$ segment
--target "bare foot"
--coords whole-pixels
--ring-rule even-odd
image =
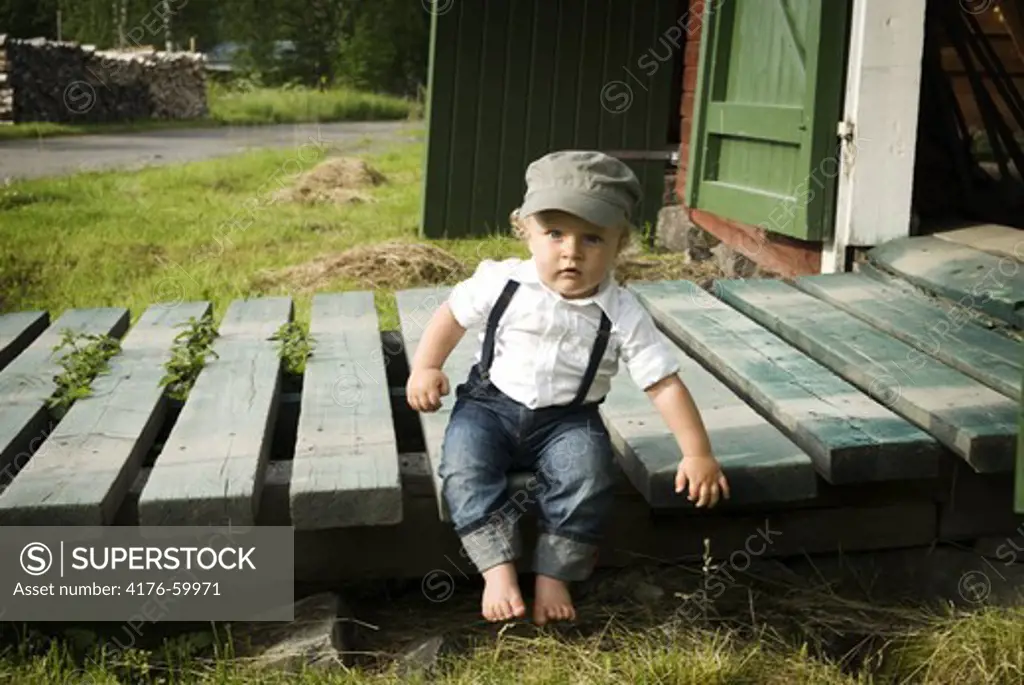
[[[563,581],[543,575],[537,574],[536,579],[534,605],[534,620],[537,625],[545,625],[548,621],[569,620],[575,620],[576,614],[567,585]]]
[[[521,595],[514,564],[509,562],[490,568],[482,573],[485,583],[485,587],[482,599],[482,612],[485,618],[490,621],[503,621],[525,616],[526,607]]]

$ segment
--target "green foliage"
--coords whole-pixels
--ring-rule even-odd
[[[165,365],[166,372],[160,383],[161,387],[166,387],[168,396],[174,399],[184,401],[187,397],[205,363],[208,354],[218,357],[212,349],[213,342],[218,335],[211,314],[207,313],[200,319],[192,317],[184,324],[187,328],[175,337],[171,358]]]
[[[47,400],[47,406],[59,416],[63,415],[76,400],[90,395],[92,382],[96,376],[109,370],[109,359],[121,351],[120,341],[107,335],[77,333],[70,329],[63,329],[61,341],[52,348],[56,352],[67,348],[71,348],[61,356],[58,363],[62,370],[54,379],[57,386],[56,392]]]
[[[296,321],[290,321],[279,328],[270,339],[279,342],[279,353],[285,364],[285,372],[297,375],[304,373],[306,360],[310,357],[315,346],[315,338],[311,336],[303,325]]]

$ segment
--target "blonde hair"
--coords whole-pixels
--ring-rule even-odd
[[[509,215],[509,220],[513,235],[521,240],[527,240],[529,237],[529,228],[526,223],[525,217],[520,216],[519,209],[515,208]],[[621,253],[626,251],[630,245],[632,239],[633,229],[632,225],[627,223],[617,227],[621,232],[619,251]],[[544,215],[548,215],[560,213],[558,210],[541,211],[537,214]]]

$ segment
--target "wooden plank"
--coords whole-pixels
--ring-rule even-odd
[[[1012,471],[1014,446],[1017,430],[1017,403],[850,315],[783,282],[774,280],[737,281],[725,280],[715,283],[719,297],[828,367],[902,416],[931,434],[981,472]]]
[[[867,253],[870,261],[929,291],[957,301],[967,301],[968,305],[1019,328],[1024,324],[1024,311],[1019,310],[1024,303],[1024,272],[1016,260],[1006,257],[1001,258],[969,247],[929,236],[893,240],[882,244]]]
[[[4,368],[36,338],[45,330],[49,323],[49,317],[46,311],[27,311],[0,315],[0,371]]]
[[[16,462],[24,462],[29,457],[25,451],[32,442],[46,431],[49,418],[46,402],[57,389],[53,378],[60,373],[59,359],[64,352],[55,352],[53,348],[60,343],[64,330],[69,329],[81,334],[105,334],[120,338],[127,329],[130,319],[128,310],[123,308],[92,308],[67,310],[0,373],[0,467],[8,478],[14,475],[9,468]],[[24,454],[24,459],[19,458],[19,453]]]
[[[471,329],[464,335],[447,360],[443,369],[450,381],[450,394],[443,397],[440,409],[432,413],[419,413],[427,453],[434,482],[434,491],[439,517],[443,521],[451,521],[447,505],[442,496],[442,483],[438,473],[444,434],[456,399],[455,394],[456,386],[465,381],[480,345],[478,338],[479,329]],[[426,326],[436,310],[446,301],[451,291],[451,287],[440,287],[404,290],[395,293],[397,303],[401,332],[405,343],[404,347],[410,367]]]
[[[0,497],[0,524],[5,525],[107,525],[111,523],[161,426],[166,412],[166,403],[160,381],[165,372],[164,363],[170,359],[174,338],[191,316],[202,317],[211,309],[208,302],[191,302],[169,308],[158,304],[149,307],[124,340],[121,353],[111,360],[109,373],[97,377],[93,384],[93,395],[75,403],[60,423]]]
[[[140,525],[252,525],[255,520],[277,409],[281,362],[276,342],[269,339],[277,329],[292,318],[292,301],[288,296],[233,301],[222,320],[213,348],[218,357],[209,359],[196,381],[176,423],[155,462],[153,471],[138,504]]]
[[[934,237],[956,244],[992,254],[998,257],[1007,257],[1020,261],[1024,261],[1024,231],[1014,227],[991,224],[980,224],[957,229],[933,233]]]
[[[402,499],[397,445],[373,292],[314,295],[312,305],[310,333],[315,340],[315,349],[305,368],[290,497],[292,524],[299,529],[395,524],[402,520]]]
[[[938,474],[938,459],[944,449],[934,438],[864,394],[807,355],[689,281],[634,283],[630,287],[666,333],[691,355],[700,360],[783,431],[813,459],[818,472],[831,484],[934,477]]]
[[[764,503],[801,501],[814,497],[817,490],[816,476],[811,458],[697,363],[669,342],[676,349],[681,367],[680,374],[694,398],[708,432],[713,451],[730,483],[731,501],[718,505],[730,507]],[[625,473],[652,508],[693,507],[685,495],[674,493],[675,475],[681,455],[677,442],[644,392],[623,371],[613,379],[611,390],[600,410]]]
[[[1024,358],[1024,345],[971,322],[972,312],[964,307],[948,313],[924,297],[885,285],[864,275],[844,273],[819,276],[806,276],[795,279],[794,284],[803,291],[848,312],[878,329],[928,354],[1009,397],[1019,399],[1021,395],[1022,371],[1021,363]]]

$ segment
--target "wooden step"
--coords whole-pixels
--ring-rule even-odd
[[[1024,345],[972,322],[972,310],[961,307],[948,312],[927,299],[881,283],[864,275],[849,273],[798,277],[794,283],[798,288],[855,316],[880,330],[957,369],[1009,397],[1020,399]]]
[[[708,433],[713,452],[729,482],[731,499],[719,506],[739,506],[779,502],[794,502],[813,498],[817,492],[817,477],[810,457],[706,370],[663,337],[666,343],[676,350],[681,369],[680,376],[693,397]],[[692,507],[685,493],[676,493],[674,488],[676,472],[682,455],[678,443],[646,393],[636,385],[620,365],[620,373],[612,380],[612,388],[600,410],[626,474],[651,507],[661,509]]]
[[[281,364],[277,342],[270,339],[279,327],[291,320],[293,308],[289,296],[232,301],[219,327],[219,335],[212,346],[218,357],[208,357],[156,462],[139,502],[139,525],[254,525],[258,505],[277,412]]]
[[[49,413],[45,403],[56,390],[55,378],[60,372],[59,359],[67,350],[56,352],[53,348],[61,342],[65,329],[79,334],[108,335],[120,338],[129,326],[129,310],[122,308],[94,308],[67,310],[0,372],[0,467],[8,478],[12,476],[11,467],[17,462],[15,469],[22,467],[29,457],[30,447],[38,447],[45,436],[49,420]]]
[[[444,434],[456,399],[456,386],[465,381],[472,366],[476,352],[479,347],[478,330],[474,329],[466,333],[446,361],[443,369],[450,381],[450,394],[441,398],[442,406],[438,411],[430,413],[418,412],[433,479],[439,517],[443,521],[450,522],[450,513],[442,495],[442,482],[438,472],[440,464]],[[451,287],[439,287],[403,290],[395,293],[406,357],[411,367],[416,351],[425,329],[434,313],[447,299],[451,291]]]
[[[191,316],[202,317],[211,309],[207,302],[192,302],[170,307],[155,305],[149,307],[124,340],[121,353],[110,360],[110,372],[94,379],[92,396],[77,401],[43,444],[0,497],[0,522],[4,525],[107,525],[111,523],[155,438],[166,413],[166,403],[160,381],[165,372],[164,363],[170,359],[174,338]]]
[[[781,281],[771,280],[747,281],[724,280],[716,282],[716,291],[723,300],[791,343],[899,414],[935,437],[979,472],[1006,472],[1012,470],[1017,430],[1017,403],[866,323]]]
[[[953,300],[964,306],[978,309],[1018,328],[1024,328],[1024,270],[1014,258],[1000,257],[958,243],[929,236],[891,240],[868,251],[868,257],[871,262],[929,291]]]
[[[935,477],[938,472],[938,460],[943,448],[932,436],[914,426],[775,334],[689,281],[636,283],[629,286],[670,337],[726,381],[747,402],[755,406],[813,459],[818,473],[832,484]]]
[[[1024,261],[1024,230],[1009,226],[993,224],[978,224],[941,232],[934,233],[933,237],[992,254],[998,257],[1007,257],[1020,261]]]
[[[46,312],[38,311],[26,311],[0,315],[0,370],[2,370],[36,338],[49,326],[49,317]]]
[[[402,496],[397,445],[373,292],[358,292],[339,294],[315,294],[312,303],[310,333],[315,341],[313,354],[306,363],[290,494],[291,520],[297,529],[331,528],[349,526],[398,524],[402,519]]]

